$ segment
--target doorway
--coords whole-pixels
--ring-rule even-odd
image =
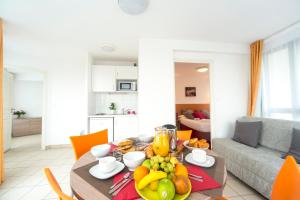
[[[29,149],[41,149],[42,145],[42,123],[43,121],[44,77],[43,73],[31,69],[8,67],[4,69],[4,80],[3,84],[4,106],[4,151],[23,151]]]
[[[178,130],[192,130],[191,138],[196,138],[202,142],[206,141],[211,147],[211,134],[210,111],[211,100],[210,87],[210,68],[209,63],[195,63],[179,62],[175,62],[175,99],[176,119],[176,123]]]

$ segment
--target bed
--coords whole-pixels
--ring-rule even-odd
[[[208,104],[176,104],[176,109],[177,123],[178,129],[183,130],[192,130],[192,138],[206,139],[210,145],[211,143],[211,131],[210,133],[211,128],[210,124],[210,119],[204,119],[200,120],[194,119],[189,119],[181,115],[182,110],[186,109],[197,110],[205,110],[209,111],[210,105]]]

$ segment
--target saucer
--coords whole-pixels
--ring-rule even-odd
[[[116,161],[116,166],[112,171],[108,172],[105,173],[100,170],[101,166],[98,164],[90,168],[89,173],[94,177],[98,179],[107,179],[117,174],[124,169],[125,165],[122,163],[118,161]]]
[[[206,161],[202,163],[194,160],[192,157],[192,153],[190,153],[186,155],[185,159],[188,163],[203,167],[207,167],[206,168],[213,166],[215,162],[215,158],[211,156],[207,155],[207,157]]]

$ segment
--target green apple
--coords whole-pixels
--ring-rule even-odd
[[[142,164],[142,166],[144,166],[148,168],[150,171],[151,167],[151,164],[149,159],[146,159]]]

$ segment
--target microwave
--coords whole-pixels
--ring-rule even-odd
[[[137,80],[117,80],[117,91],[137,91]]]

